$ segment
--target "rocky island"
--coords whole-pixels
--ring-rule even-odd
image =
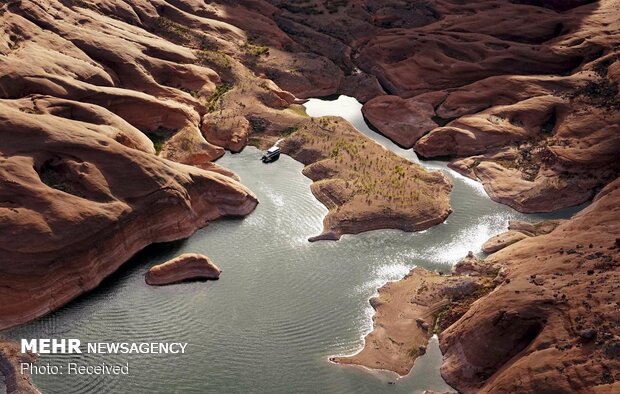
[[[189,280],[208,279],[219,279],[221,271],[208,257],[201,255],[188,253],[177,257],[162,264],[156,265],[150,268],[146,273],[145,280],[147,284],[155,286],[167,285]]]

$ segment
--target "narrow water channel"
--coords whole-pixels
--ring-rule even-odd
[[[330,355],[352,353],[360,349],[365,334],[370,330],[372,313],[367,299],[386,281],[401,279],[415,265],[446,271],[469,250],[477,251],[487,238],[504,230],[509,219],[537,220],[554,217],[567,217],[577,209],[542,215],[525,215],[489,200],[478,183],[460,177],[440,162],[425,162],[425,166],[446,171],[454,185],[451,200],[454,211],[445,223],[419,233],[385,230],[344,237],[338,242],[307,243],[307,238],[320,233],[326,209],[310,194],[310,180],[301,175],[302,165],[286,155],[270,165],[260,164],[260,151],[249,147],[239,154],[227,154],[218,163],[233,170],[261,201],[257,210],[245,219],[217,221],[185,241],[151,246],[140,253],[96,290],[56,312],[8,333],[11,338],[79,338],[83,341],[153,342],[180,341],[189,343],[187,355],[83,355],[79,356],[43,355],[39,364],[77,362],[89,364],[130,362],[130,376],[34,376],[33,380],[44,393],[70,393],[97,392],[116,393],[177,392],[181,393],[228,392],[383,392],[414,393],[432,390],[443,392],[450,389],[439,376],[441,356],[435,339],[408,376],[388,385],[396,379],[393,374],[334,364],[327,361]],[[223,271],[220,281],[203,283],[188,283],[158,288],[146,286],[143,275],[149,267],[186,251],[207,254]],[[311,100],[305,105],[310,116],[339,115],[353,123],[359,130],[398,154],[417,161],[411,150],[403,150],[368,128],[361,114],[361,106],[355,99],[342,96],[336,101]]]

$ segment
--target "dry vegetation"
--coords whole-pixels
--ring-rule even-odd
[[[426,171],[420,166],[397,156],[364,136],[340,118],[324,117],[304,121],[286,141],[284,148],[293,157],[308,165],[303,172],[316,182],[313,186],[313,193],[331,210],[325,221],[325,233],[321,238],[337,238],[344,233],[354,233],[381,228],[397,228],[407,231],[421,230],[443,221],[450,212],[448,195],[451,188],[449,181],[440,173]]]
[[[389,210],[407,207],[418,204],[431,204],[437,193],[439,188],[428,183],[437,181],[440,177],[436,174],[432,174],[425,171],[419,166],[399,157],[388,151],[381,148],[366,138],[350,131],[343,121],[335,118],[323,117],[308,125],[301,127],[292,137],[292,143],[299,142],[306,149],[321,152],[322,163],[340,174],[346,181],[347,188],[351,193],[351,198],[362,198],[367,205],[382,205],[385,209]]]

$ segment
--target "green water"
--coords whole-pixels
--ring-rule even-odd
[[[432,341],[427,354],[418,359],[412,372],[401,380],[391,373],[331,364],[328,356],[355,353],[362,345],[364,335],[370,330],[372,313],[367,300],[386,281],[400,279],[415,265],[446,271],[469,250],[477,251],[487,238],[504,230],[509,219],[537,220],[552,217],[566,217],[576,209],[548,215],[525,215],[489,200],[479,185],[446,169],[444,163],[432,162],[424,165],[445,170],[455,184],[451,198],[454,211],[445,223],[418,234],[388,230],[343,237],[340,241],[307,242],[307,238],[320,233],[326,209],[314,199],[309,190],[310,181],[301,174],[302,166],[287,156],[269,165],[260,164],[260,151],[248,147],[242,153],[223,157],[218,163],[235,171],[258,196],[260,204],[254,213],[242,220],[224,220],[213,223],[187,240],[149,247],[134,258],[96,290],[54,313],[6,334],[14,338],[78,338],[84,341],[162,342],[169,341],[189,342],[187,355],[43,355],[38,364],[78,361],[88,364],[130,362],[130,376],[34,376],[34,381],[44,393],[101,393],[305,392],[414,393],[426,390],[445,391],[450,389],[438,374],[441,358],[436,339]],[[219,282],[189,283],[159,288],[147,286],[143,281],[147,268],[185,252],[195,252],[207,254],[224,271]],[[309,115],[338,114],[348,119],[362,132],[378,140],[391,150],[412,160],[417,160],[412,152],[403,150],[368,129],[361,116],[360,103],[343,96],[337,101],[312,100],[306,105]]]

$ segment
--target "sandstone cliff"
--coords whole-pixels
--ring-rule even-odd
[[[44,112],[31,113],[20,101],[2,100],[0,106],[0,295],[0,329],[23,323],[56,309],[77,296],[93,288],[139,250],[152,243],[169,241],[186,237],[212,220],[225,216],[242,216],[252,211],[257,202],[252,193],[227,176],[172,162],[120,144],[98,129],[104,127],[68,119]]]
[[[593,204],[570,220],[562,223],[549,234],[524,239],[491,255],[485,262],[490,265],[498,264],[504,267],[504,280],[493,292],[477,301],[459,320],[443,332],[440,338],[440,344],[445,356],[442,373],[447,382],[463,392],[591,392],[613,392],[618,390],[620,365],[620,339],[618,305],[620,270],[620,245],[617,237],[620,232],[620,180],[616,180],[599,193]]]
[[[375,310],[373,331],[365,338],[364,348],[357,354],[345,357],[333,357],[332,361],[394,371],[401,375],[408,374],[417,357],[423,354],[430,335],[438,332],[444,359],[440,372],[448,384],[463,393],[512,392],[548,392],[611,393],[619,390],[620,340],[618,305],[620,267],[620,178],[601,191],[591,206],[567,221],[547,221],[534,225],[522,222],[512,222],[506,236],[510,244],[500,243],[503,248],[485,259],[476,258],[472,253],[456,264],[451,275],[441,275],[416,267],[402,280],[386,284],[370,302]],[[497,243],[495,237],[488,241],[494,247]],[[513,235],[518,232],[522,236],[517,239]]]
[[[211,162],[221,156],[225,150],[238,151],[254,139],[257,144],[268,143],[282,136],[291,136],[287,151],[311,166],[304,171],[316,181],[312,192],[331,209],[325,221],[325,238],[337,238],[341,235],[391,226],[414,232],[442,222],[450,212],[448,197],[450,185],[446,178],[403,161],[353,131],[349,125],[338,119],[327,120],[329,127],[306,117],[296,98],[345,92],[367,99],[384,91],[372,75],[353,70],[348,46],[302,26],[282,4],[253,1],[211,3],[153,0],[128,1],[122,0],[91,1],[23,0],[4,2],[0,7],[3,33],[0,37],[0,148],[2,175],[0,211],[2,262],[2,295],[10,302],[2,303],[0,329],[22,323],[56,308],[80,294],[91,289],[138,250],[150,243],[182,238],[219,216],[248,214],[256,203],[254,196],[232,179],[235,175]],[[322,146],[303,140],[302,130],[316,140],[329,136]],[[382,172],[391,172],[392,184],[379,188]],[[381,161],[385,168],[378,171],[367,160]],[[319,54],[307,48],[311,41],[318,43]],[[170,162],[195,165],[208,173]],[[19,299],[25,291],[34,296]]]
[[[262,13],[273,21],[257,27],[240,23],[246,31],[265,35],[264,41],[273,48],[272,54],[254,67],[300,97],[316,94],[318,86],[324,94],[350,93],[366,103],[362,111],[367,119],[382,133],[404,147],[412,147],[424,158],[450,158],[454,169],[483,183],[491,198],[523,212],[543,212],[580,204],[591,199],[602,187],[620,174],[617,157],[620,151],[619,124],[620,26],[617,1],[611,0],[540,1],[476,0],[466,2],[443,0],[413,2],[400,0],[332,2],[306,0],[293,4],[274,0],[275,8],[266,7]],[[295,77],[275,69],[276,59],[288,59],[286,64],[296,71]],[[331,75],[332,85],[324,82]]]

